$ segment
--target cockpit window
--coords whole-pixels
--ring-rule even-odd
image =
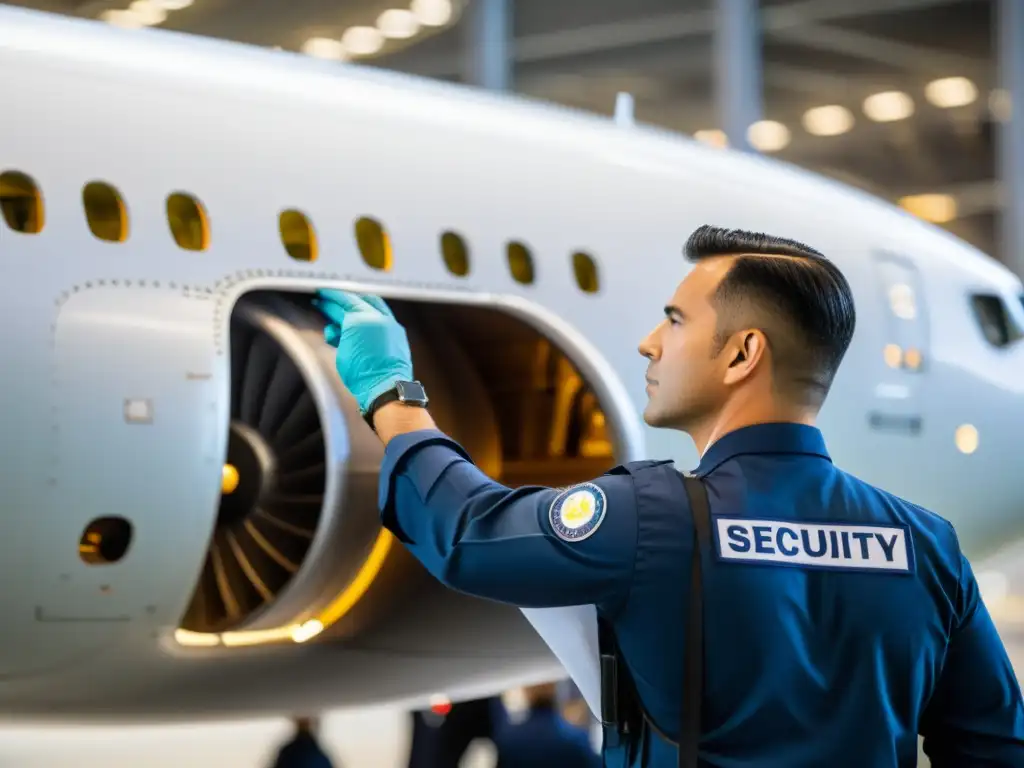
[[[986,340],[995,347],[1006,347],[1024,336],[1024,332],[1010,313],[1009,309],[1001,296],[994,294],[973,294],[970,299],[975,317]]]

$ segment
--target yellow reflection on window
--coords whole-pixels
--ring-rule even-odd
[[[113,186],[103,182],[93,181],[84,186],[82,196],[87,223],[92,234],[99,239],[110,242],[123,242],[128,237],[128,220],[126,207],[120,194]]]
[[[596,293],[599,288],[598,272],[596,263],[591,256],[583,252],[575,252],[572,257],[573,269],[577,283],[581,290],[588,293]]]
[[[44,221],[44,213],[42,195],[35,181],[29,175],[16,171],[6,171],[0,174],[0,210],[8,227],[14,231],[26,234],[36,234],[42,231]]]
[[[462,277],[467,275],[469,271],[469,257],[468,248],[464,239],[456,233],[451,231],[445,231],[441,237],[441,249],[445,265],[451,274]]]
[[[529,250],[522,242],[512,241],[507,245],[507,257],[511,275],[516,281],[522,284],[531,284],[534,279],[534,267],[532,255]]]
[[[310,262],[316,260],[318,253],[315,232],[308,218],[300,211],[293,209],[282,211],[279,217],[279,227],[282,243],[290,257],[296,260]]]
[[[201,204],[195,197],[183,192],[176,192],[167,197],[167,213],[168,223],[173,237],[178,246],[186,250],[199,251],[206,250],[209,244],[210,236],[208,219],[206,213]]]
[[[365,263],[372,268],[381,271],[390,271],[392,267],[393,255],[389,236],[380,223],[374,219],[367,217],[362,217],[355,223],[355,234],[359,250]]]

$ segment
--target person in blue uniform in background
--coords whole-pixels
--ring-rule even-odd
[[[695,231],[684,247],[692,266],[638,350],[648,360],[645,420],[649,426],[679,430],[692,437],[701,459],[695,473],[708,492],[713,539],[704,568],[704,664],[700,764],[728,768],[904,767],[916,765],[918,733],[935,768],[951,766],[1024,766],[1024,705],[1018,683],[953,528],[946,520],[847,474],[833,464],[815,420],[855,331],[855,308],[849,285],[839,270],[818,251],[792,240],[706,226]],[[675,766],[681,719],[683,666],[694,525],[682,477],[670,461],[634,462],[567,489],[528,487],[511,490],[485,476],[458,443],[436,429],[413,373],[406,334],[381,298],[321,290],[315,302],[329,321],[324,335],[337,349],[337,372],[386,446],[378,500],[383,523],[434,576],[453,589],[523,607],[596,604],[599,620],[610,627],[648,725],[602,750],[605,765]]]
[[[522,718],[496,717],[492,739],[496,747],[498,757],[496,768],[600,768],[601,760],[592,748],[586,728],[568,723],[558,705],[556,684],[548,683],[525,688],[523,692],[528,710]]]

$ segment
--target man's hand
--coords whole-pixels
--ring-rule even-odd
[[[337,349],[336,368],[343,383],[356,399],[361,411],[364,415],[376,398],[393,387],[398,380],[413,380],[411,354],[405,330],[398,322],[382,298],[374,296],[360,296],[335,290],[319,290],[312,304],[330,320],[324,331],[326,341]]]

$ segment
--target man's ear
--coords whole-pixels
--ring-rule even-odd
[[[729,362],[726,372],[725,383],[730,384],[738,383],[751,375],[764,358],[767,348],[767,340],[763,333],[756,329],[748,329],[736,333],[730,340],[727,348],[729,356]]]

